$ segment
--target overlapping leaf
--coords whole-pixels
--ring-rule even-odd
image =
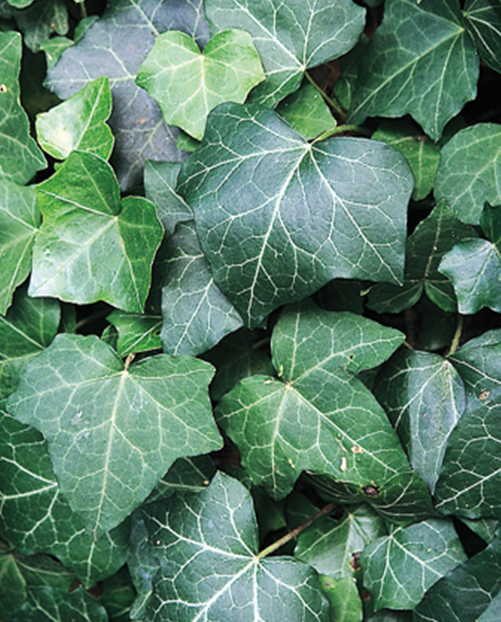
[[[21,608],[18,614],[14,617],[12,622],[51,622],[55,620],[70,620],[74,622],[108,622],[108,616],[105,609],[89,594],[82,588],[70,593],[57,589],[46,587],[35,587],[30,589],[27,602]]]
[[[339,0],[335,3],[325,1],[284,3],[279,0],[262,0],[258,2],[251,0],[207,0],[205,4],[206,13],[212,35],[229,28],[240,28],[249,32],[252,36],[263,63],[267,79],[264,83],[256,88],[252,97],[254,101],[273,107],[287,95],[297,90],[306,70],[334,59],[349,51],[356,43],[364,25],[364,10],[348,0]]]
[[[147,496],[177,457],[206,453],[220,447],[220,437],[212,417],[207,388],[213,369],[206,363],[185,357],[173,358],[164,355],[148,358],[127,369],[112,349],[95,337],[59,335],[50,347],[34,360],[25,372],[18,388],[9,401],[9,409],[18,419],[39,429],[48,441],[52,462],[61,489],[72,509],[80,515],[95,536],[115,527]]]
[[[388,0],[385,5],[384,21],[371,39],[361,59],[357,84],[350,111],[350,120],[354,123],[361,123],[369,116],[381,116],[394,117],[411,114],[433,140],[439,139],[447,122],[461,110],[465,103],[475,97],[479,68],[479,63],[473,39],[463,26],[459,0],[445,0],[439,3],[429,0],[418,2],[411,0]]]
[[[353,314],[322,311],[313,307],[286,309],[275,327],[272,339],[273,364],[281,380],[264,376],[253,376],[242,381],[222,399],[216,412],[220,425],[240,449],[243,465],[250,473],[255,484],[262,484],[273,498],[281,498],[288,494],[302,471],[306,469],[358,485],[384,488],[390,478],[398,473],[410,470],[401,446],[383,411],[371,394],[354,375],[358,371],[376,366],[388,357],[403,341],[400,333]]]
[[[0,145],[0,176],[20,184],[28,183],[37,171],[45,168],[46,164],[44,156],[29,133],[29,120],[20,103],[19,75],[22,49],[20,33],[11,32],[0,32]]]
[[[33,255],[33,268],[29,291],[31,296],[56,296],[63,300],[83,304],[103,300],[126,311],[142,312],[150,284],[153,259],[162,239],[162,228],[156,216],[154,206],[144,198],[129,196],[120,201],[118,184],[112,168],[104,159],[90,153],[74,151],[54,175],[36,187],[38,201],[43,217],[43,223],[36,240]]]
[[[354,138],[335,138],[310,145],[274,112],[256,105],[223,104],[209,115],[207,130],[201,146],[186,162],[181,170],[179,190],[193,209],[200,242],[217,284],[237,309],[248,326],[256,326],[276,307],[305,297],[335,277],[354,278],[400,282],[403,275],[406,207],[412,188],[412,175],[402,155],[383,143]]]
[[[363,550],[360,560],[364,573],[364,585],[370,592],[374,600],[376,610],[385,607],[393,609],[413,609],[432,585],[467,559],[466,555],[451,521],[431,519],[405,527],[398,527],[388,535],[376,539]]]
[[[210,39],[202,53],[195,41],[187,35],[178,31],[169,31],[158,36],[153,48],[142,64],[136,80],[137,84],[146,90],[159,103],[166,123],[178,126],[197,140],[202,140],[208,113],[219,104],[228,101],[243,103],[251,89],[265,78],[259,57],[253,44],[250,34],[243,30],[231,29],[217,34]]]
[[[327,603],[321,593],[318,577],[312,568],[292,558],[282,557],[258,558],[258,532],[250,494],[244,486],[226,475],[219,473],[206,491],[196,494],[178,495],[166,505],[156,504],[147,507],[144,512],[150,542],[149,547],[159,567],[153,582],[153,595],[144,618],[145,622],[162,622],[174,619],[189,621],[225,619],[229,622],[240,622],[244,619],[251,619],[257,622],[271,622],[275,620],[301,620],[305,622],[325,622],[329,619]]]
[[[131,314],[118,311],[114,311],[107,317],[107,321],[111,323],[118,331],[117,352],[122,356],[126,356],[133,353],[144,352],[151,350],[161,349],[160,332],[162,321],[161,317],[157,315],[137,314]]]
[[[115,0],[106,10],[103,15],[86,33],[82,40],[66,50],[57,64],[48,74],[47,84],[62,99],[68,98],[94,79],[104,76],[109,78],[113,99],[113,113],[110,123],[116,139],[116,146],[113,161],[122,188],[128,188],[141,181],[144,159],[169,160],[179,160],[182,156],[175,146],[176,134],[172,129],[165,126],[160,109],[151,97],[135,83],[136,75],[145,57],[154,44],[155,36],[168,29],[181,30],[205,43],[208,33],[202,11],[201,0],[182,0],[175,2],[164,0]]]
[[[84,86],[80,91],[58,106],[45,113],[38,115],[36,121],[37,136],[39,143],[44,150],[56,159],[66,159],[72,150],[78,150],[96,154],[104,159],[108,159],[112,151],[114,139],[109,126],[106,123],[111,113],[111,94],[107,78],[100,78]]]
[[[31,255],[35,237],[40,223],[40,215],[36,200],[36,196],[32,188],[23,187],[4,179],[0,184],[0,259],[2,267],[0,274],[0,314],[4,315],[11,304],[14,291],[27,277],[31,269]]]
[[[465,24],[475,40],[482,60],[499,73],[501,73],[501,63],[500,59],[501,49],[501,8],[496,0],[467,0],[464,10]]]
[[[352,578],[347,578],[335,580],[325,575],[320,577],[323,592],[329,601],[331,616],[331,620],[338,622],[362,622],[363,614],[362,603],[358,591],[356,581]]]
[[[61,35],[67,34],[69,27],[68,10],[64,0],[38,0],[29,7],[23,10],[13,12],[13,16],[23,34],[23,39],[27,47],[34,52],[38,52],[42,43],[46,40],[54,33]]]

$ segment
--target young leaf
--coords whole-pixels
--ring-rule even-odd
[[[152,262],[162,238],[162,228],[157,218],[153,204],[143,198],[128,196],[120,203],[118,184],[112,168],[104,159],[90,153],[74,151],[53,176],[35,187],[44,222],[36,239],[33,257],[33,268],[29,291],[31,296],[55,296],[67,301],[83,304],[103,300],[126,311],[142,313],[150,284]]]
[[[66,101],[47,112],[38,115],[36,121],[37,136],[40,146],[53,157],[61,160],[66,159],[73,150],[83,151],[93,153],[107,160],[112,152],[114,139],[110,128],[106,123],[111,114],[111,95],[108,78],[100,78],[87,85]]]
[[[186,354],[197,355],[205,352],[216,344],[225,336],[241,327],[243,322],[237,311],[215,283],[209,267],[200,247],[193,222],[179,223],[174,235],[169,240],[171,255],[165,263],[164,284],[162,288],[162,329],[160,335],[164,352],[174,355]]]
[[[46,162],[42,153],[29,133],[29,120],[20,103],[20,90],[18,82],[22,50],[21,34],[12,32],[0,32],[0,138],[2,145],[0,152],[0,176],[20,184],[28,183],[36,172],[46,167]]]
[[[114,311],[107,317],[107,321],[111,323],[116,328],[118,332],[117,353],[122,357],[133,353],[144,352],[161,349],[160,332],[162,321],[161,317],[156,315],[135,314],[131,314],[119,311]]]
[[[388,414],[407,451],[411,465],[421,476],[433,493],[442,464],[448,438],[464,411],[466,404],[465,389],[461,378],[451,362],[433,353],[411,351],[402,349],[383,367],[377,378],[375,386],[375,396]]]
[[[0,411],[0,468],[4,476],[0,481],[0,530],[4,538],[21,551],[32,553],[45,553],[57,557],[67,568],[71,568],[85,587],[90,588],[97,582],[111,576],[124,564],[127,554],[129,529],[127,524],[123,524],[99,539],[95,539],[86,529],[84,523],[77,514],[73,512],[62,495],[52,468],[47,445],[40,433],[33,428],[22,424],[7,414]]]
[[[175,145],[176,133],[164,124],[161,112],[152,98],[142,89],[135,84],[136,75],[144,58],[151,48],[158,33],[170,29],[181,30],[203,42],[207,40],[207,26],[203,16],[201,0],[179,0],[172,2],[145,0],[115,0],[105,11],[102,17],[88,30],[83,38],[64,52],[60,60],[48,74],[46,84],[62,99],[66,99],[97,78],[108,76],[113,97],[113,114],[110,122],[116,141],[113,161],[122,188],[128,188],[141,182],[143,162],[148,158],[160,160],[178,160],[182,157]]]
[[[274,112],[256,105],[223,104],[209,115],[206,134],[201,146],[182,166],[179,190],[193,209],[198,236],[217,284],[237,309],[249,327],[258,326],[269,313],[280,305],[306,297],[335,277],[356,278],[398,282],[402,280],[407,203],[412,189],[412,174],[403,156],[384,143],[345,137],[314,144],[309,144]]]
[[[27,277],[31,269],[31,256],[34,240],[40,224],[40,213],[36,201],[36,196],[32,188],[20,186],[5,179],[0,182],[0,257],[2,268],[0,275],[0,315],[4,315],[11,304],[14,291]]]
[[[41,43],[48,39],[54,32],[60,35],[66,35],[69,29],[68,11],[64,0],[38,0],[28,9],[14,12],[14,17],[20,29],[23,32],[25,45],[33,52],[39,52]]]
[[[369,116],[380,116],[395,117],[411,114],[433,140],[439,140],[445,126],[462,108],[466,102],[475,98],[479,69],[479,64],[474,42],[462,23],[462,17],[458,0],[446,0],[438,3],[433,0],[423,0],[418,3],[411,0],[387,0],[384,20],[371,39],[361,59],[359,74],[350,112],[349,122],[360,124]]]
[[[301,620],[305,622],[328,622],[328,605],[321,592],[318,577],[311,567],[291,558],[283,557],[258,558],[258,532],[250,494],[242,484],[222,473],[218,473],[207,490],[196,494],[177,495],[166,504],[153,504],[143,510],[148,531],[151,554],[155,556],[159,569],[153,581],[153,595],[144,618],[145,622],[162,622],[174,619],[189,621],[225,619],[229,622],[240,622],[245,619],[252,619],[258,622],[271,622],[275,620]],[[211,575],[210,581],[205,580],[209,567]]]
[[[497,72],[501,74],[501,8],[496,0],[467,0],[463,12],[466,26],[476,42],[482,60]]]
[[[432,585],[467,559],[459,539],[450,520],[431,519],[405,527],[398,527],[387,536],[383,536],[373,541],[363,550],[360,560],[364,574],[363,578],[364,584],[373,597],[376,610],[385,607],[396,609],[413,609]]]
[[[272,0],[266,3],[244,0],[206,0],[205,5],[206,13],[212,35],[229,28],[241,28],[251,34],[264,66],[267,80],[253,91],[252,100],[272,108],[287,95],[297,90],[301,83],[305,71],[334,59],[349,51],[356,43],[364,27],[364,10],[349,0],[339,0],[333,3],[328,0],[320,0],[313,3],[285,3],[280,0]]]
[[[157,102],[162,110],[166,123],[178,126],[199,141],[203,137],[208,113],[219,104],[228,101],[243,103],[251,89],[265,78],[259,57],[253,44],[251,36],[246,31],[233,29],[219,33],[210,39],[202,53],[195,41],[187,35],[178,31],[168,31],[157,37],[153,48],[143,63],[136,79],[136,83],[147,91]]]
[[[18,419],[39,429],[48,441],[53,466],[63,493],[73,510],[81,516],[95,537],[115,527],[147,496],[177,457],[206,453],[220,447],[220,437],[212,417],[207,388],[213,373],[208,363],[188,358],[174,358],[164,355],[148,358],[126,370],[114,351],[94,336],[59,335],[50,347],[34,360],[25,372],[17,391],[11,396],[8,408]]]
[[[263,485],[272,497],[278,499],[288,494],[302,471],[306,469],[361,486],[374,485],[382,489],[391,477],[409,468],[401,446],[383,411],[371,394],[353,374],[378,365],[402,343],[403,334],[354,314],[322,311],[313,307],[308,309],[294,307],[286,310],[275,327],[272,340],[273,364],[282,380],[261,376],[253,376],[242,381],[221,400],[216,412],[220,425],[240,449],[243,464],[250,473],[255,484]]]

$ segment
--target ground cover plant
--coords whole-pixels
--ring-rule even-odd
[[[501,177],[501,76],[501,7],[498,0],[365,0],[83,0],[0,0],[0,621],[290,622],[494,622],[501,613]]]

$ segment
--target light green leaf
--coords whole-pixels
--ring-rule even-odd
[[[362,602],[360,598],[355,580],[351,577],[347,577],[343,579],[335,580],[328,576],[321,576],[320,579],[323,592],[329,601],[331,617],[331,622],[361,622],[363,618]]]
[[[253,91],[251,99],[272,108],[287,95],[297,90],[301,83],[305,71],[334,59],[349,51],[356,43],[363,29],[365,11],[349,0],[338,0],[334,3],[327,0],[319,0],[313,3],[285,3],[279,0],[205,0],[205,9],[212,35],[229,28],[241,28],[251,34],[264,66],[267,80]]]
[[[412,197],[416,202],[425,198],[432,190],[440,159],[440,147],[420,131],[419,127],[404,120],[383,121],[372,136],[373,140],[379,140],[390,144],[405,156],[411,168],[415,181],[415,185]]]
[[[210,39],[202,53],[196,42],[190,36],[178,31],[168,31],[156,37],[153,48],[143,63],[136,79],[136,83],[147,91],[159,103],[166,123],[179,126],[186,132],[196,139],[201,140],[204,134],[208,112],[219,104],[229,101],[243,103],[251,89],[265,79],[259,56],[253,44],[250,34],[242,30],[233,30],[222,31]]]
[[[52,69],[59,60],[63,52],[74,44],[74,41],[66,37],[51,37],[53,38],[47,39],[40,44],[39,49],[45,53],[46,62],[48,72]]]
[[[74,151],[53,176],[35,187],[44,222],[36,239],[33,255],[33,268],[29,291],[31,296],[55,296],[66,301],[82,304],[103,300],[126,311],[142,312],[150,285],[152,262],[162,238],[162,228],[156,216],[154,206],[144,198],[128,196],[120,202],[118,182],[110,165],[104,160],[90,153]]]
[[[243,465],[251,475],[254,483],[263,485],[272,498],[279,499],[288,494],[302,471],[306,469],[361,486],[373,485],[383,489],[390,478],[400,472],[410,470],[399,441],[384,412],[367,389],[353,374],[377,365],[388,357],[402,342],[403,334],[354,314],[323,311],[312,308],[290,308],[283,313],[275,327],[272,339],[273,364],[281,380],[264,376],[254,376],[245,379],[223,397],[216,411],[219,423],[240,449]]]
[[[56,620],[71,620],[71,622],[108,622],[108,617],[104,608],[89,594],[82,587],[70,593],[57,589],[45,587],[34,587],[29,590],[27,602],[22,606],[18,614],[13,618],[13,622],[52,622]]]
[[[387,413],[402,441],[413,469],[418,472],[433,492],[442,464],[448,438],[464,411],[466,404],[465,388],[461,378],[451,362],[436,354],[402,349],[383,367],[377,378],[374,391],[376,397]]]
[[[465,4],[464,13],[465,24],[475,41],[477,45],[480,56],[484,62],[497,72],[501,74],[501,8],[497,0],[467,0]]]
[[[117,351],[120,356],[126,356],[133,353],[144,352],[161,349],[160,332],[162,321],[161,317],[157,315],[133,314],[118,311],[114,311],[107,317],[107,321],[111,323],[118,331]]]
[[[336,277],[400,282],[403,275],[406,207],[412,188],[412,175],[402,155],[384,143],[348,137],[334,138],[313,145],[308,143],[274,112],[255,105],[223,104],[209,115],[206,134],[200,148],[182,165],[179,190],[193,210],[199,239],[217,284],[237,309],[249,327],[258,326],[271,311],[282,304],[302,299]]]
[[[45,84],[62,99],[66,99],[97,78],[108,76],[113,98],[113,115],[109,122],[116,140],[112,161],[123,189],[130,188],[142,182],[144,159],[167,160],[180,160],[182,155],[176,147],[177,131],[165,125],[160,109],[146,92],[135,84],[136,75],[146,55],[150,51],[159,32],[171,29],[180,30],[196,38],[201,44],[205,43],[208,37],[208,29],[203,14],[202,0],[178,0],[174,2],[162,0],[114,0],[107,7],[100,19],[88,29],[83,38],[65,51],[56,66],[48,74]]]
[[[36,172],[46,167],[46,162],[42,153],[29,133],[29,120],[20,103],[20,90],[18,81],[20,70],[21,55],[22,51],[20,34],[12,32],[0,32],[0,175],[17,183],[23,184],[31,180]]]
[[[145,164],[144,173],[144,182],[146,197],[155,204],[157,210],[157,214],[165,230],[166,237],[170,237],[174,232],[177,223],[192,220],[193,216],[191,209],[180,195],[176,191],[177,181],[181,165],[180,163],[170,162],[158,162],[147,160]]]
[[[193,222],[179,224],[174,235],[169,240],[170,255],[165,263],[164,284],[162,288],[162,329],[160,335],[164,352],[174,355],[186,354],[197,355],[205,352],[215,345],[225,336],[241,327],[243,323],[239,314],[215,283],[209,267],[200,247]]]
[[[415,610],[413,621],[418,622],[484,622],[483,615],[495,601],[498,597],[501,587],[501,543],[499,533],[497,538],[485,549],[436,583],[427,593]]]
[[[47,440],[54,469],[63,494],[74,511],[80,515],[96,537],[118,525],[140,503],[145,499],[173,462],[179,457],[205,453],[220,448],[221,440],[212,416],[207,388],[213,373],[208,363],[185,357],[174,358],[164,355],[148,358],[127,369],[112,349],[94,336],[59,335],[50,347],[34,360],[24,373],[17,391],[10,398],[8,408],[18,419],[39,429]]]
[[[108,78],[100,78],[87,85],[66,101],[48,111],[37,116],[36,125],[38,140],[41,147],[54,158],[62,160],[66,159],[73,150],[89,152],[99,156],[106,160],[110,156],[113,146],[114,139],[111,131],[106,122],[111,114],[111,95]]]
[[[488,399],[482,402],[472,397],[468,400],[467,409],[450,437],[444,459],[443,466],[436,488],[436,509],[444,514],[453,514],[468,518],[496,517],[501,519],[501,503],[499,492],[501,465],[500,433],[501,425],[501,405],[497,404],[490,404]]]
[[[462,16],[458,0],[444,0],[438,3],[433,0],[388,0],[385,5],[384,21],[371,39],[361,59],[357,84],[350,112],[349,121],[360,125],[368,116],[380,116],[395,117],[411,114],[433,140],[439,139],[447,122],[459,112],[467,101],[474,100],[479,71],[479,63],[474,42],[462,23]]]
[[[334,129],[337,124],[328,107],[318,90],[314,88],[311,84],[305,82],[297,91],[289,96],[278,105],[277,111],[287,122],[307,140],[315,138],[323,133]]]
[[[224,620],[234,622],[251,619],[257,622],[271,622],[275,620],[300,620],[304,622],[328,622],[328,604],[322,595],[318,577],[311,567],[289,557],[259,558],[257,526],[250,493],[242,484],[222,473],[218,473],[207,490],[194,494],[178,495],[166,504],[154,504],[144,509],[149,538],[148,547],[157,560],[159,569],[153,581],[154,590],[151,602],[143,619],[147,622],[164,622],[175,619],[188,621],[203,620]],[[205,580],[209,568],[211,577]]]
[[[52,33],[56,33],[60,35],[66,35],[69,29],[68,14],[67,6],[63,0],[37,0],[30,8],[20,11],[14,12],[14,17],[18,25],[24,36],[23,40],[25,44],[31,51],[36,52],[40,50],[41,43],[48,39]]]
[[[485,202],[495,205],[501,204],[501,183],[499,173],[499,169],[501,165],[501,125],[490,123],[482,123],[464,129],[458,132],[442,149],[440,164],[437,173],[434,194],[437,201],[443,198],[447,200],[453,211],[462,222],[479,225]]]
[[[123,524],[99,539],[95,539],[87,530],[79,516],[72,511],[62,494],[53,471],[47,445],[40,433],[33,428],[22,424],[7,414],[0,411],[0,469],[4,475],[0,481],[0,530],[3,537],[19,550],[28,553],[45,553],[57,557],[67,568],[71,568],[85,587],[90,588],[97,582],[115,573],[124,563],[127,555],[129,528],[127,524]]]
[[[61,316],[59,301],[48,299],[33,299],[27,296],[25,286],[16,291],[13,304],[6,316],[0,316],[0,400],[11,394],[17,386],[20,377],[28,361],[50,344],[57,332]]]
[[[40,222],[40,215],[33,189],[20,186],[7,180],[0,181],[0,260],[2,267],[0,274],[0,314],[4,315],[11,304],[14,291],[27,277],[31,269],[31,255],[34,241]]]
[[[375,540],[363,550],[360,560],[363,570],[364,585],[371,593],[376,610],[385,607],[396,609],[413,609],[420,601],[429,588],[441,578],[467,559],[459,539],[451,522],[438,519],[431,519],[405,527],[398,527],[387,536],[383,536]]]

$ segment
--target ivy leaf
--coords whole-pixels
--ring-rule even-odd
[[[199,492],[204,490],[209,484],[215,474],[216,470],[213,460],[208,456],[200,455],[193,458],[179,458],[172,466],[160,481],[147,499],[147,503],[149,503],[169,498],[176,492],[180,491],[189,492]]]
[[[0,97],[0,138],[2,142],[2,149],[0,149],[0,175],[16,183],[23,184],[30,181],[36,172],[46,167],[46,162],[42,153],[29,133],[29,120],[20,103],[19,75],[22,50],[21,34],[12,32],[0,32]]]
[[[174,232],[177,223],[181,222],[185,222],[193,219],[193,213],[191,209],[180,195],[176,191],[178,177],[181,167],[181,163],[169,162],[156,162],[147,160],[145,164],[144,173],[144,182],[146,197],[154,203],[156,207],[158,216],[165,230],[166,237],[170,237]]]
[[[363,614],[362,605],[355,580],[349,577],[343,579],[335,580],[326,575],[320,577],[323,592],[329,601],[332,622],[362,622],[363,618]]]
[[[495,517],[501,519],[501,504],[499,496],[499,474],[501,470],[501,455],[499,433],[501,422],[501,404],[490,404],[488,400],[482,402],[472,397],[468,401],[467,409],[450,437],[444,459],[443,466],[436,488],[436,509],[444,514],[453,514],[469,518]]]
[[[111,113],[111,94],[107,78],[99,78],[86,86],[66,101],[44,113],[38,115],[36,119],[36,125],[38,140],[41,147],[54,158],[62,160],[67,158],[72,150],[78,150],[93,153],[106,160],[110,156],[113,146],[114,139],[110,128],[106,123]]]
[[[114,351],[94,336],[59,335],[50,347],[34,360],[25,372],[18,388],[9,401],[9,411],[20,420],[39,429],[48,441],[53,466],[63,493],[73,510],[81,516],[95,537],[115,527],[147,496],[168,468],[178,457],[205,453],[220,448],[220,437],[212,417],[207,388],[213,370],[207,363],[188,358],[174,358],[164,355],[148,358],[126,370]]]
[[[16,389],[20,377],[27,363],[51,343],[57,332],[61,316],[60,306],[58,301],[50,299],[34,299],[27,296],[25,286],[16,291],[13,304],[5,317],[0,316],[0,399],[7,397]]]
[[[462,23],[462,16],[458,0],[446,0],[440,3],[428,0],[417,3],[411,0],[391,0],[386,3],[384,20],[371,39],[361,60],[357,84],[350,112],[349,121],[356,124],[362,123],[366,117],[377,116],[397,117],[410,113],[433,140],[439,140],[445,126],[462,108],[466,102],[475,98],[479,69],[479,63],[474,42]]]
[[[208,113],[219,104],[228,101],[243,103],[251,89],[264,79],[260,58],[254,46],[250,34],[242,30],[231,29],[220,33],[211,38],[202,52],[195,41],[187,35],[178,31],[169,31],[157,36],[153,48],[144,61],[135,82],[147,91],[159,104],[166,122],[180,127],[197,140],[201,140],[204,133]]]
[[[85,587],[89,588],[118,571],[125,561],[127,554],[129,528],[126,522],[99,539],[95,539],[86,529],[82,520],[71,509],[62,495],[53,471],[46,442],[38,431],[21,423],[9,415],[0,411],[0,468],[5,475],[0,482],[0,525],[2,536],[18,549],[27,553],[45,553],[55,556],[67,567],[73,570]]]
[[[13,15],[19,28],[24,34],[23,40],[26,46],[33,52],[38,52],[42,43],[48,39],[54,32],[60,35],[66,35],[69,29],[68,11],[64,0],[38,0],[34,4],[27,9],[19,11],[15,11]]]
[[[388,414],[407,451],[411,465],[421,476],[433,493],[442,464],[448,438],[464,411],[466,404],[465,389],[461,378],[451,362],[433,353],[410,351],[402,349],[383,367],[377,378],[375,388],[375,396]]]
[[[377,365],[390,355],[402,342],[403,335],[394,329],[386,328],[358,315],[322,311],[313,307],[309,308],[290,308],[283,313],[275,327],[272,338],[273,363],[281,380],[263,376],[254,376],[245,379],[223,397],[216,411],[219,423],[240,449],[243,465],[250,473],[254,483],[263,485],[272,498],[279,499],[288,494],[302,471],[306,469],[361,486],[374,485],[382,489],[392,476],[409,468],[400,444],[383,411],[371,394],[353,374]]]
[[[499,181],[498,171],[501,160],[501,125],[490,123],[481,123],[461,130],[442,148],[441,159],[437,173],[434,194],[436,201],[445,198],[454,212],[461,221],[475,225],[480,224],[483,209],[486,202],[495,205],[501,204],[501,181]]]
[[[413,609],[421,600],[430,587],[441,578],[467,559],[461,544],[451,521],[436,519],[432,519],[405,527],[398,527],[387,536],[383,536],[373,541],[363,550],[360,560],[364,574],[364,586],[371,592],[376,610],[385,607],[396,609]]]
[[[496,71],[501,74],[501,63],[500,59],[501,51],[501,10],[496,0],[466,0],[464,11],[465,24],[475,41],[477,45],[479,53],[483,61]]]
[[[114,325],[118,332],[117,353],[121,356],[126,356],[133,353],[146,352],[152,350],[161,349],[160,332],[162,321],[161,317],[156,315],[136,314],[132,314],[119,311],[114,311],[107,317],[107,321]]]
[[[51,622],[55,620],[70,620],[74,622],[108,622],[108,617],[106,611],[91,595],[81,588],[70,593],[57,589],[46,587],[34,587],[29,590],[27,602],[22,606],[18,614],[13,618],[13,622]]]
[[[169,240],[171,254],[165,264],[164,284],[162,288],[162,329],[160,335],[164,352],[174,355],[188,354],[197,355],[205,352],[216,344],[225,336],[242,326],[242,319],[236,310],[215,283],[206,260],[200,247],[193,222],[179,224],[175,234]]]
[[[152,204],[144,198],[129,196],[120,201],[118,184],[112,168],[106,161],[90,153],[74,151],[52,177],[35,187],[44,222],[36,239],[33,255],[33,269],[29,290],[30,296],[55,296],[66,301],[82,304],[103,300],[126,311],[142,313],[150,283],[152,262],[162,238],[162,229]]]
[[[31,270],[31,255],[35,237],[40,223],[40,215],[36,200],[36,196],[32,188],[20,186],[7,180],[2,180],[0,184],[0,257],[2,268],[0,275],[0,314],[4,315],[11,304],[14,291],[26,278]]]
[[[181,160],[181,154],[175,146],[177,133],[165,126],[160,109],[149,95],[135,84],[135,79],[142,62],[154,43],[155,37],[160,32],[170,29],[181,30],[203,42],[207,40],[207,26],[203,16],[201,0],[179,0],[174,3],[163,0],[115,0],[105,11],[102,17],[88,30],[83,38],[64,52],[60,60],[48,74],[46,84],[62,99],[66,99],[91,81],[103,76],[108,76],[113,97],[113,114],[109,122],[116,140],[113,162],[122,188],[129,188],[141,182],[144,160],[148,158],[159,160]]]
[[[356,43],[363,29],[365,10],[348,0],[339,0],[335,3],[324,0],[320,0],[314,3],[297,3],[293,5],[274,0],[264,5],[248,0],[208,0],[205,4],[206,15],[212,35],[229,28],[240,28],[247,31],[251,34],[264,66],[267,80],[253,91],[252,100],[272,108],[287,95],[294,92],[299,88],[305,71],[334,59],[349,51]]]
[[[483,615],[498,598],[501,587],[501,541],[498,534],[494,541],[485,549],[436,583],[426,594],[415,610],[413,619],[417,622],[473,622],[477,621],[488,622],[489,618],[485,619]]]
[[[379,313],[398,313],[414,305],[425,291],[429,299],[445,311],[457,312],[457,303],[452,284],[448,278],[438,270],[442,259],[457,243],[465,239],[478,237],[475,229],[460,222],[454,215],[445,200],[435,207],[429,216],[421,221],[407,240],[405,274],[403,286],[398,286],[388,283],[377,284],[371,287],[367,305]]]
[[[27,598],[26,583],[16,563],[14,555],[5,549],[3,545],[0,541],[0,615],[7,620],[20,608]]]
[[[205,491],[195,494],[177,495],[167,504],[153,504],[144,510],[151,550],[158,560],[159,569],[154,579],[154,590],[151,602],[143,619],[147,622],[161,622],[174,619],[192,620],[209,619],[222,619],[233,622],[251,618],[257,622],[292,619],[307,622],[328,622],[328,605],[321,593],[318,576],[309,566],[291,558],[283,557],[258,558],[258,531],[250,493],[241,483],[220,472]],[[199,581],[206,573],[211,568],[212,581]]]
[[[354,138],[335,138],[316,144],[309,144],[274,112],[256,105],[222,104],[209,115],[206,133],[201,146],[182,166],[179,189],[193,210],[198,236],[216,282],[233,304],[249,327],[255,327],[274,309],[283,304],[306,297],[335,277],[400,282],[403,275],[406,207],[412,188],[412,175],[402,155],[383,143]]]

